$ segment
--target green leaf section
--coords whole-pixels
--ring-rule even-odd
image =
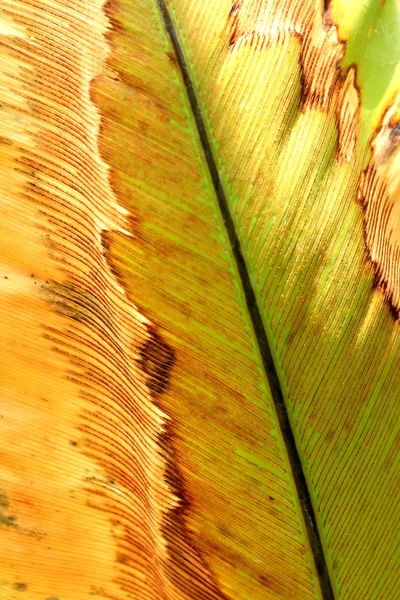
[[[363,142],[346,158],[340,155],[341,125],[338,121],[339,96],[306,98],[302,84],[306,68],[304,43],[310,40],[311,32],[301,14],[324,30],[322,4],[307,2],[220,2],[194,3],[187,0],[168,0],[168,5],[199,98],[215,158],[276,363],[297,445],[301,455],[336,596],[345,599],[396,599],[400,582],[398,539],[400,529],[398,476],[399,468],[400,329],[390,312],[383,290],[375,290],[373,272],[365,251],[361,205],[357,203],[366,136],[370,137],[398,82],[398,3],[356,4],[359,10],[348,35],[355,35],[344,64],[357,63],[361,88],[361,111],[356,133]],[[366,35],[367,59],[354,40]],[[324,51],[321,40],[316,57]]]
[[[191,598],[219,597],[217,593],[201,590],[194,576],[188,576],[192,554],[182,553],[178,535],[184,535],[205,565],[215,585],[227,598],[253,600],[294,598],[308,600],[322,597],[306,526],[287,451],[264,369],[231,245],[217,201],[177,61],[156,2],[148,0],[123,0],[107,9],[112,28],[109,35],[110,53],[105,74],[93,83],[92,97],[102,115],[101,153],[111,169],[111,182],[119,202],[130,211],[133,239],[120,234],[109,234],[109,261],[131,299],[150,320],[176,356],[167,387],[158,400],[170,419],[167,428],[179,470],[171,480],[179,483],[183,511],[164,531],[171,558],[171,576]]]
[[[380,122],[387,108],[395,99],[400,90],[400,3],[396,0],[375,0],[349,3],[342,0],[332,0],[331,7],[331,12],[333,20],[338,23],[338,30],[340,38],[346,41],[346,50],[342,66],[347,67],[353,64],[357,65],[357,82],[360,87],[362,106],[361,122],[363,127],[364,140],[366,143]]]

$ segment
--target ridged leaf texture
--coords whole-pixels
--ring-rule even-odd
[[[39,600],[265,600],[397,600],[400,586],[399,544],[400,300],[400,5],[398,0],[237,0],[0,0],[1,327],[0,598]]]

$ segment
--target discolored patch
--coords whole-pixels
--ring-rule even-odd
[[[169,60],[172,64],[177,65],[177,58],[174,52],[172,51],[167,51],[167,53],[166,54]]]
[[[0,490],[0,526],[3,525],[10,527],[17,528],[16,519],[16,515],[8,515],[4,513],[9,507],[9,503],[6,491],[4,490]]]
[[[164,451],[167,462],[165,474],[165,479],[179,501],[176,507],[167,512],[163,520],[162,531],[170,550],[169,559],[165,566],[167,572],[172,581],[176,582],[177,587],[190,598],[207,598],[207,600],[228,600],[221,590],[214,577],[196,546],[196,541],[189,531],[186,518],[190,510],[190,503],[182,474],[178,467],[179,462],[174,445],[174,436],[171,424],[167,421],[164,432],[159,438],[159,442]]]
[[[54,582],[63,597],[83,596],[94,581],[104,597],[179,598],[166,589],[171,586],[161,566],[165,557],[165,541],[160,533],[163,517],[177,502],[164,480],[165,462],[156,438],[162,433],[165,416],[154,403],[145,381],[147,377],[153,390],[161,390],[166,384],[167,370],[164,366],[149,375],[140,369],[136,358],[147,338],[146,319],[128,298],[108,262],[108,232],[117,232],[130,237],[127,213],[120,205],[110,183],[109,170],[99,151],[100,113],[89,92],[92,81],[104,71],[109,74],[105,61],[109,51],[105,37],[110,28],[101,1],[70,4],[63,0],[43,4],[35,1],[8,4],[12,18],[24,33],[2,41],[0,77],[3,89],[10,89],[6,110],[2,114],[0,135],[4,138],[11,131],[11,145],[0,140],[1,170],[7,189],[1,199],[6,221],[3,260],[11,274],[12,293],[2,297],[2,343],[16,351],[3,353],[4,382],[11,424],[2,443],[2,478],[5,472],[13,498],[18,498],[18,522],[36,522],[41,528],[29,529],[16,525],[5,494],[0,495],[0,517],[3,535],[13,536],[11,556],[3,557],[2,576],[12,575],[16,590],[24,592],[28,575],[35,584],[37,568],[31,546],[45,536],[48,541],[40,550],[40,572],[50,587]],[[66,559],[61,571],[53,567],[58,551]],[[78,554],[80,574],[72,576]],[[13,431],[24,441],[15,445]],[[63,484],[73,479],[67,495]],[[28,461],[31,478],[23,465]],[[16,559],[22,552],[27,561]]]
[[[166,572],[170,578],[185,595],[191,598],[202,598],[205,593],[208,600],[226,600],[226,596],[221,591],[196,546],[196,542],[192,537],[186,524],[186,515],[190,510],[190,502],[186,491],[183,477],[179,467],[180,462],[175,451],[173,428],[171,423],[168,419],[164,426],[164,431],[159,437],[159,444],[166,461],[165,480],[168,485],[178,500],[178,505],[165,514],[162,525],[162,532],[169,548],[169,559],[165,565]],[[163,405],[160,395],[166,391],[172,368],[175,361],[175,353],[153,326],[147,326],[149,338],[141,347],[139,364],[147,376],[146,383],[152,397],[162,409]],[[119,562],[127,564],[129,557],[119,554]]]
[[[139,364],[147,376],[146,380],[146,384],[151,394],[156,396],[164,391],[168,383],[170,371],[175,359],[173,350],[162,340],[161,336],[157,333],[153,327],[148,326],[149,337],[140,349],[140,359]]]
[[[397,320],[400,315],[400,180],[399,176],[400,168],[400,125],[396,118],[400,101],[399,99],[387,111],[380,128],[372,143],[371,159],[361,178],[359,195],[363,210],[364,234],[368,257],[373,266],[375,275],[375,287],[382,292],[390,308],[392,316]]]
[[[229,44],[230,46],[234,45],[237,40],[239,33],[238,34],[239,24],[240,2],[233,2],[233,3],[228,16],[227,24],[229,32]]]
[[[26,583],[18,582],[14,584],[14,589],[16,589],[18,591],[26,591],[28,589],[28,585]]]

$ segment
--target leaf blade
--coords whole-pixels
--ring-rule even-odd
[[[365,139],[354,152],[341,157],[340,137],[344,134],[334,112],[340,100],[332,86],[333,100],[323,88],[324,80],[318,69],[318,55],[312,55],[315,42],[321,57],[327,51],[335,56],[335,34],[323,25],[318,3],[235,2],[236,24],[228,17],[231,3],[195,7],[182,0],[167,2],[183,44],[188,44],[187,56],[206,117],[208,128],[247,265],[252,278],[267,333],[273,350],[299,450],[302,456],[336,596],[356,597],[357,593],[378,598],[380,594],[392,594],[396,586],[394,541],[399,529],[393,460],[399,461],[396,433],[400,387],[398,368],[400,354],[398,325],[388,311],[388,298],[373,289],[373,274],[365,257],[361,208],[356,203]],[[305,82],[300,95],[287,91],[298,84],[295,76],[282,84],[278,67],[262,79],[274,88],[281,83],[275,105],[268,106],[269,90],[260,95],[260,83],[247,80],[247,104],[243,102],[241,78],[256,69],[254,65],[267,63],[273,47],[291,59],[284,34],[306,40],[297,68]],[[249,131],[261,118],[273,123],[290,96],[298,99],[298,112],[288,140],[274,148],[266,128],[256,140],[256,146],[240,147],[243,129]],[[372,452],[385,456],[391,465],[384,479],[386,495],[381,495],[373,482],[382,481],[380,466],[370,464]],[[337,487],[350,505],[338,513],[335,509]],[[255,161],[265,148],[273,148],[262,167]],[[360,565],[352,563],[361,538],[363,551]],[[373,553],[368,543],[372,530],[379,552]],[[255,190],[245,178],[248,174],[261,182]],[[238,103],[224,95],[225,87],[238,95]],[[368,515],[366,526],[360,512],[359,497]],[[378,534],[385,527],[391,528],[389,539]],[[383,410],[388,413],[390,425],[384,430]],[[307,80],[310,64],[314,66],[315,79]],[[208,21],[202,33],[197,30],[195,23]],[[357,472],[355,452],[361,465]],[[229,36],[235,27],[234,44]],[[221,84],[225,71],[228,84]],[[399,268],[395,258],[391,268]],[[331,306],[330,296],[338,305]]]

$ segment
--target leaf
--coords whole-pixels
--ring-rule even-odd
[[[361,2],[350,7],[337,0],[324,13],[322,3],[307,1],[172,1],[122,0],[111,2],[3,0],[0,25],[1,131],[3,297],[2,302],[2,449],[0,513],[3,598],[25,590],[31,599],[100,598],[126,599],[395,598],[398,581],[399,372],[397,190],[397,66],[387,68],[374,92],[367,72],[389,56],[388,46],[369,27],[394,27],[399,8],[394,1],[374,6],[364,14]],[[372,55],[371,64],[351,40],[358,38]]]

